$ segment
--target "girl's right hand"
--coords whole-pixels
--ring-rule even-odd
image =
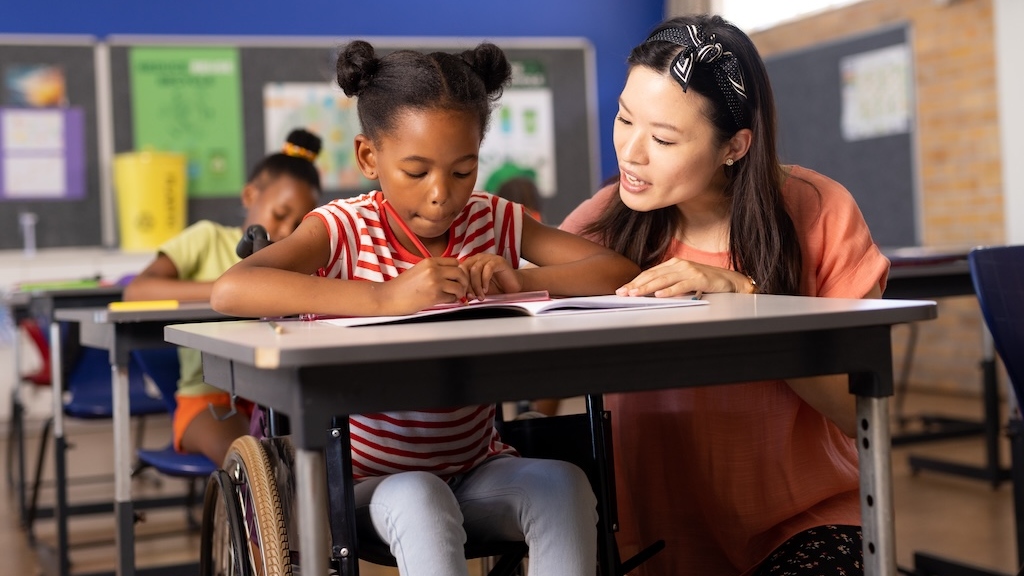
[[[672,258],[642,272],[631,281],[616,290],[616,294],[622,296],[638,296],[673,297],[700,290],[706,293],[731,292],[751,293],[751,284],[747,276],[734,271],[676,258]]]
[[[453,303],[465,298],[469,287],[469,277],[466,271],[461,268],[457,258],[425,258],[395,278],[381,285],[382,293],[381,307],[382,315],[402,315],[414,313],[438,304]]]

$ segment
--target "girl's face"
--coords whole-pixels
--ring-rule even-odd
[[[705,114],[706,99],[692,90],[684,92],[672,77],[643,66],[636,66],[630,72],[619,100],[619,110],[614,127],[614,141],[620,172],[619,194],[624,204],[634,210],[644,212],[669,206],[719,206],[727,179],[722,168],[729,155],[729,142],[719,142],[713,125]]]
[[[398,215],[432,252],[439,246],[443,249],[448,240],[447,232],[468,201],[473,191],[477,177],[479,147],[481,142],[479,120],[471,113],[433,109],[427,110],[409,110],[401,114],[390,133],[382,134],[375,143],[362,134],[356,138],[356,154],[365,177],[379,180],[381,191]],[[405,236],[393,221],[391,228],[401,241]]]
[[[266,174],[262,174],[244,188],[242,198],[247,211],[247,215],[243,230],[254,224],[259,224],[266,228],[272,242],[279,241],[292,233],[301,222],[305,215],[316,207],[316,192],[310,185],[287,174],[283,174],[271,179]]]

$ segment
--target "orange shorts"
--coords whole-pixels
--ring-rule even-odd
[[[190,423],[201,413],[208,410],[210,405],[227,409],[231,405],[230,394],[225,391],[195,396],[176,396],[177,404],[172,423],[173,431],[173,443],[175,451],[182,452],[181,442],[184,433]],[[253,413],[254,404],[241,398],[236,398],[235,404],[238,411],[249,417]]]

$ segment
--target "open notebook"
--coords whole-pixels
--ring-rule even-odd
[[[599,296],[560,298],[550,299],[546,291],[537,291],[488,296],[485,300],[473,300],[468,303],[438,306],[411,315],[399,316],[356,317],[321,319],[321,322],[345,327],[430,321],[517,316],[546,316],[624,311],[629,310],[669,308],[708,305],[706,300],[694,300],[689,296],[674,298]]]

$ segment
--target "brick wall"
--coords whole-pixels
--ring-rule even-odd
[[[917,98],[916,114],[918,177],[923,242],[926,246],[999,244],[1005,241],[995,67],[993,9],[991,0],[957,0],[945,5],[934,0],[870,0],[787,23],[751,35],[764,57],[871,31],[883,26],[908,22],[910,27]],[[922,324],[911,380],[911,386],[978,394],[980,375],[976,364],[981,354],[980,319],[976,301],[966,297],[941,300],[938,320]],[[895,328],[896,368],[900,367],[907,329]]]

